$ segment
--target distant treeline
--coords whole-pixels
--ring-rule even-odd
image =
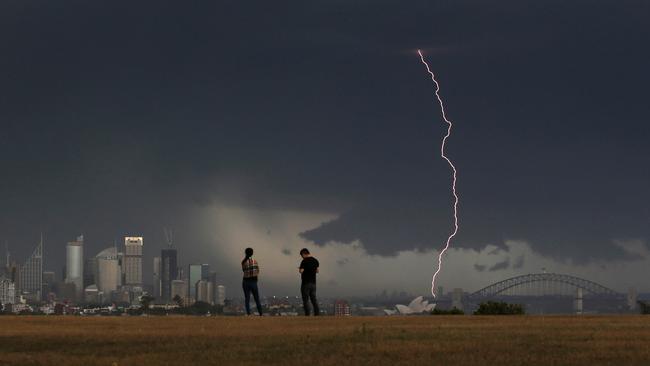
[[[478,309],[472,314],[477,315],[520,315],[525,314],[524,306],[520,304],[511,304],[504,302],[487,301],[480,304]],[[464,311],[455,307],[449,310],[434,309],[431,313],[431,315],[463,315]]]
[[[523,305],[519,304],[511,304],[504,302],[487,301],[480,304],[478,309],[474,313],[474,315],[521,315],[525,314],[525,310]]]
[[[435,309],[430,313],[433,315],[464,315],[464,311],[459,309],[455,307],[451,308],[453,309],[447,310]]]

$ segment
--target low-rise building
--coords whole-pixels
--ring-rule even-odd
[[[334,304],[334,315],[337,316],[350,316],[350,307],[348,302],[344,300],[336,300]]]
[[[180,299],[185,299],[187,296],[187,286],[185,281],[181,280],[173,280],[171,283],[171,299],[173,302],[177,295]]]

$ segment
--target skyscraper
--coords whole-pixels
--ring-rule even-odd
[[[225,304],[226,294],[226,287],[223,285],[218,285],[216,288],[216,304],[224,306],[223,305]]]
[[[102,292],[105,299],[110,299],[114,290],[115,292],[121,284],[121,271],[118,256],[118,250],[114,247],[109,247],[96,255],[97,271],[97,287],[100,292]]]
[[[197,297],[196,286],[197,283],[202,280],[208,282],[210,281],[210,269],[209,264],[190,264],[189,267],[188,293],[190,298],[195,299],[193,300],[198,301]]]
[[[118,251],[117,254],[118,261],[118,265],[120,272],[120,285],[126,284],[125,283],[125,269],[124,256],[124,252],[122,251]]]
[[[209,264],[202,264],[201,267],[201,280],[209,281],[210,279],[210,268]]]
[[[51,271],[43,271],[42,279],[43,283],[43,286],[46,287],[49,285],[53,285],[56,281],[55,276],[55,272]]]
[[[83,285],[84,289],[91,285],[96,284],[96,278],[97,272],[96,257],[91,257],[84,260],[83,273]]]
[[[51,271],[43,271],[42,278],[42,292],[43,300],[48,301],[50,300],[50,295],[54,296],[53,292],[55,287],[56,280],[55,279],[55,272]]]
[[[80,302],[83,298],[83,242],[83,235],[79,235],[75,241],[68,242],[66,249],[66,273],[65,282],[75,284],[75,300]]]
[[[142,264],[143,242],[143,237],[125,237],[125,252],[124,259],[125,285],[134,286],[142,286]]]
[[[176,249],[170,249],[163,249],[161,253],[161,295],[162,299],[168,302],[172,301],[173,296],[171,294],[171,287],[172,281],[178,279],[177,257],[177,253]]]
[[[32,300],[41,301],[42,284],[43,260],[42,256],[43,252],[43,239],[41,234],[41,240],[32,253],[25,262],[23,266],[20,267],[19,274],[19,289],[20,293],[25,295]]]
[[[217,290],[218,282],[217,273],[211,270],[209,278],[209,281],[212,285],[212,290],[213,298],[211,299],[212,303],[216,304],[218,302],[217,297]]]
[[[196,301],[206,302],[207,303],[213,304],[213,299],[214,299],[212,283],[208,281],[204,280],[199,280],[196,285]]]
[[[4,305],[7,304],[13,304],[15,301],[15,286],[14,282],[4,276],[0,276],[0,304]]]
[[[153,260],[153,297],[157,299],[161,298],[161,257],[154,257]]]
[[[188,268],[188,297],[192,298],[192,299],[196,300],[196,285],[202,278],[202,270],[203,266],[200,264],[190,264]]]

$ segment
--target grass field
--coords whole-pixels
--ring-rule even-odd
[[[585,317],[533,316],[490,317],[468,316],[309,318],[180,317],[19,317],[1,316],[0,321],[0,365],[238,365],[563,365],[650,365],[650,317],[630,316],[603,316]]]

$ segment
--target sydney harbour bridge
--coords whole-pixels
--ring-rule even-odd
[[[465,293],[458,289],[452,291],[449,306],[461,306],[470,311],[480,303],[489,300],[521,303],[525,305],[528,313],[584,313],[623,312],[632,311],[636,304],[636,294],[633,290],[626,294],[620,293],[605,286],[589,280],[565,274],[551,273],[546,272],[521,275],[502,280],[470,293]]]

